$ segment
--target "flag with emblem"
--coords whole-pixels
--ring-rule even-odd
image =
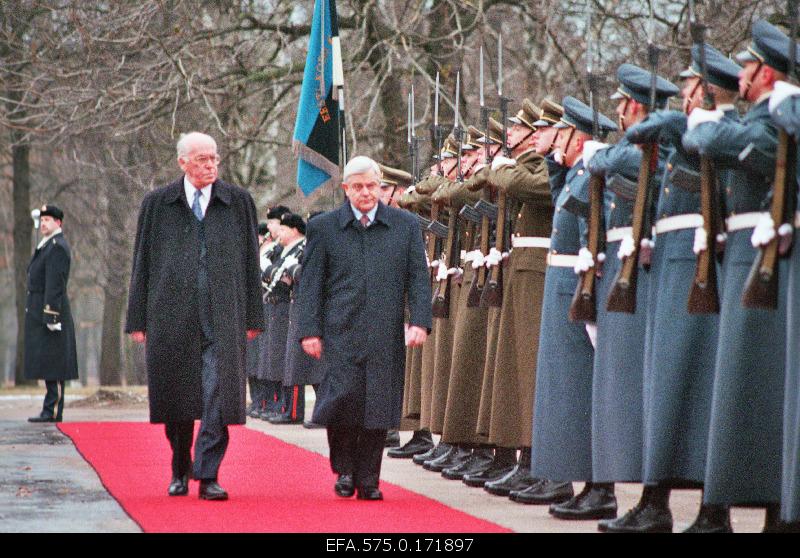
[[[306,197],[326,185],[337,185],[339,174],[339,148],[342,131],[340,124],[340,109],[343,104],[343,77],[335,0],[315,0],[313,19],[293,139],[293,148],[298,159],[297,184]]]

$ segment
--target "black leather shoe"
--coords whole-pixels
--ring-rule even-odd
[[[505,463],[499,462],[495,459],[490,467],[481,472],[474,474],[465,474],[462,480],[467,486],[474,487],[483,487],[486,483],[498,480],[502,478],[512,471],[516,465],[515,463]]]
[[[414,455],[412,459],[413,463],[420,465],[424,465],[424,462],[427,461],[438,458],[448,452],[453,447],[449,444],[443,443],[439,443],[426,452]]]
[[[259,418],[259,413],[261,412],[257,409],[250,409],[246,415],[252,418]]]
[[[512,501],[523,504],[530,505],[541,505],[565,502],[573,497],[574,493],[571,482],[560,482],[544,479],[529,488],[519,492],[514,491],[509,496]]]
[[[518,464],[513,470],[498,480],[486,482],[483,487],[488,493],[499,496],[509,496],[512,491],[521,491],[531,486],[540,479],[531,478],[529,465],[522,465]]]
[[[384,448],[396,448],[400,447],[400,435],[398,431],[394,430],[388,430],[386,436],[384,443]]]
[[[454,446],[451,451],[439,458],[430,461],[426,461],[422,466],[426,469],[435,472],[440,472],[447,468],[450,468],[459,465],[469,457],[471,452],[469,450],[456,446]]]
[[[685,533],[733,533],[730,521],[730,511],[729,507],[720,505],[702,505],[700,509],[697,517],[691,526],[682,532]]]
[[[39,415],[39,416],[27,418],[28,422],[35,423],[42,423],[61,422],[55,418],[51,416]]]
[[[376,487],[358,487],[357,494],[356,498],[360,500],[383,500],[383,495],[381,491]]]
[[[583,491],[566,502],[551,505],[549,513],[558,519],[575,520],[589,520],[612,519],[617,517],[617,503],[615,495],[609,487],[594,486],[587,482]]]
[[[427,437],[417,437],[417,433],[415,433],[411,440],[402,446],[393,448],[388,450],[387,456],[393,458],[411,458],[419,454],[430,451],[434,446],[429,432]]]
[[[209,500],[218,500],[220,501],[228,499],[228,494],[215,480],[201,480],[199,494],[200,499]]]
[[[334,489],[337,496],[344,497],[351,497],[355,492],[353,476],[345,474],[340,474],[335,484]]]
[[[312,422],[313,421],[304,421],[303,423],[303,427],[307,429],[320,429],[325,428],[325,425],[320,424]]]
[[[280,414],[268,419],[271,424],[279,424],[283,425],[292,424],[303,424],[303,418],[292,419],[289,415],[284,415]]]
[[[461,480],[466,474],[475,475],[481,473],[490,467],[493,462],[493,457],[491,451],[482,449],[475,449],[467,459],[460,464],[456,466],[448,468],[442,470],[442,476],[447,479],[454,480]]]
[[[614,533],[671,533],[673,525],[672,516],[669,508],[656,507],[649,503],[643,503],[641,502],[620,518],[613,520],[605,520],[598,523],[598,531]]]
[[[168,496],[180,496],[188,494],[188,475],[184,475],[182,476],[174,476],[172,479],[168,489]]]
[[[273,411],[261,411],[258,416],[258,418],[262,420],[267,421],[280,415],[280,413]]]

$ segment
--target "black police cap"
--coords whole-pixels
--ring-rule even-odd
[[[297,229],[301,234],[305,234],[305,223],[300,215],[289,212],[290,213],[284,213],[280,218],[280,224],[288,227]]]
[[[291,213],[291,210],[287,207],[282,205],[278,205],[269,209],[267,216],[267,220],[276,219],[281,219],[281,216],[286,213]]]
[[[40,216],[50,216],[55,219],[63,221],[64,214],[62,210],[54,205],[43,205],[40,210]]]

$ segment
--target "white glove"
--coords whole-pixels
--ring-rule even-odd
[[[553,152],[553,158],[557,164],[562,165],[564,164],[564,156],[563,152],[559,149],[555,149]]]
[[[585,327],[591,343],[594,349],[596,348],[597,338],[597,325],[593,323],[585,323]]]
[[[692,110],[692,111],[687,120],[687,130],[691,131],[701,123],[710,122],[718,123],[725,114],[720,110],[708,110],[697,107]]]
[[[603,263],[606,259],[606,254],[603,252],[599,252],[597,255],[598,264],[599,263]]]
[[[579,250],[576,263],[574,266],[574,271],[576,275],[586,272],[594,266],[594,259],[590,251],[587,248],[583,247]]]
[[[62,327],[60,322],[55,324],[46,324],[47,328],[51,331],[62,331]]]
[[[411,185],[406,189],[405,193],[410,194],[415,192],[416,190],[416,189],[415,185]]]
[[[778,81],[774,84],[774,88],[769,100],[769,109],[770,113],[774,113],[778,105],[779,105],[786,99],[792,96],[796,96],[800,95],[800,88],[784,81]]]
[[[446,265],[440,265],[437,269],[436,280],[441,281],[446,280],[450,275],[454,275],[458,272],[458,268],[450,268],[448,269]]]
[[[763,214],[760,218],[751,236],[751,242],[754,248],[758,248],[767,245],[775,236],[775,225],[771,217],[767,214]]]
[[[693,252],[697,255],[704,251],[708,250],[708,235],[703,227],[699,227],[695,229],[694,243],[693,246]]]
[[[434,269],[436,268],[440,265],[441,261],[437,259],[431,262],[430,261],[429,267]]]
[[[727,240],[727,234],[723,232],[717,234],[716,239],[717,243],[720,244],[725,244]]]
[[[584,166],[585,168],[591,159],[598,151],[609,147],[609,144],[604,143],[599,141],[589,140],[584,143],[582,155]]]
[[[621,242],[617,253],[618,259],[622,260],[626,257],[630,257],[635,251],[635,247],[632,236],[625,236]]]
[[[472,267],[475,271],[485,265],[486,258],[480,251],[476,251],[478,252],[471,261],[472,261]]]
[[[503,254],[499,252],[496,248],[492,247],[489,253],[485,258],[485,264],[487,268],[490,268],[496,266],[501,262],[503,258]]]
[[[513,166],[517,164],[517,162],[515,159],[502,156],[496,156],[493,160],[491,166],[491,170],[496,170],[503,166]]]

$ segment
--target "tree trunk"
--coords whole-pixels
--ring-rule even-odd
[[[27,269],[31,256],[32,223],[30,213],[30,193],[31,185],[29,160],[30,154],[30,144],[18,137],[16,133],[12,133],[13,187],[14,227],[13,232],[14,248],[15,287],[17,318],[17,332],[15,374],[15,385],[22,385],[35,383],[24,378],[24,354],[25,346],[24,331],[27,288]]]
[[[120,294],[118,287],[107,285],[104,291],[104,298],[103,317],[99,379],[101,386],[121,385],[122,376],[121,343],[121,321],[124,302],[124,293]]]

